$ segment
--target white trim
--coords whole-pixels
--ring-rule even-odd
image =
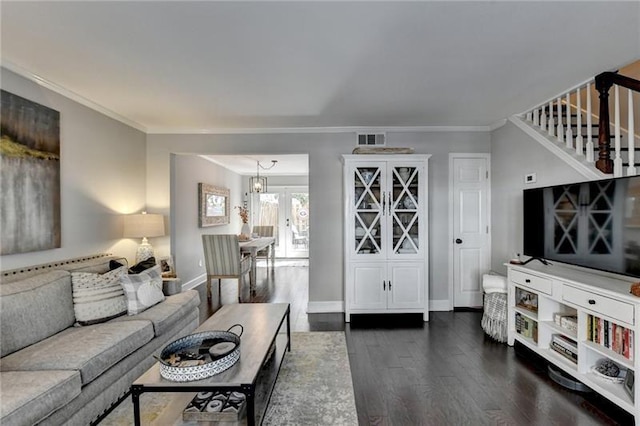
[[[344,301],[312,302],[309,300],[307,308],[307,314],[322,313],[344,313]]]
[[[365,126],[315,127],[285,127],[263,128],[210,128],[200,129],[176,127],[165,127],[161,126],[149,127],[121,115],[81,95],[59,85],[19,66],[3,58],[1,66],[6,69],[36,83],[37,84],[122,123],[148,134],[215,134],[219,135],[232,134],[275,134],[346,133],[415,132],[421,133],[428,132],[489,132],[504,125],[502,120],[487,126],[398,126],[382,127],[378,126],[370,127]]]
[[[206,274],[202,274],[194,278],[189,281],[182,284],[182,289],[185,290],[190,290],[203,283],[206,282]]]
[[[507,119],[502,119],[493,123],[489,126],[489,130],[492,131],[497,130],[497,129],[502,127],[507,123]]]
[[[106,116],[145,133],[148,133],[148,128],[137,122],[125,117],[78,94],[38,75],[16,65],[4,59],[2,61],[2,67],[41,86],[72,100],[80,104],[96,111],[101,114]]]
[[[450,300],[443,299],[445,300],[430,300],[429,303],[429,311],[451,311],[452,309],[450,308],[451,304]]]
[[[489,226],[488,239],[488,247],[489,265],[491,265],[492,243],[491,212],[491,153],[450,153],[449,156],[448,208],[449,212],[448,229],[449,238],[448,249],[448,268],[449,272],[448,283],[448,308],[442,310],[453,310],[454,308],[454,222],[453,205],[454,207],[454,194],[453,190],[454,184],[454,179],[453,160],[456,158],[482,158],[486,159],[487,170],[488,174],[487,183],[487,226]]]
[[[428,132],[488,132],[492,130],[492,126],[420,126],[376,127],[345,126],[339,127],[301,127],[247,128],[215,128],[201,129],[170,127],[152,127],[147,129],[147,134],[216,134],[220,135],[231,134],[284,134],[333,133],[369,133],[384,132],[388,133],[399,132],[417,132],[421,133]]]
[[[595,165],[589,164],[577,158],[575,151],[571,153],[567,151],[564,144],[561,147],[552,141],[546,136],[528,124],[521,118],[514,115],[508,119],[510,121],[550,151],[586,178],[590,180],[604,179],[610,176],[603,173],[596,169]]]

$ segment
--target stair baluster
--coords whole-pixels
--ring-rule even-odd
[[[540,124],[540,110],[537,108],[535,108],[533,112],[533,122],[534,126],[539,126]]]
[[[575,147],[577,155],[581,156],[584,155],[584,143],[582,133],[582,116],[581,97],[580,88],[577,88],[576,91],[577,113],[576,135],[575,142]]]
[[[545,108],[543,105],[541,111],[540,124],[540,128],[543,132],[546,130],[547,126],[547,117],[546,113]]]
[[[591,83],[587,83],[586,94],[587,112],[586,116],[587,120],[587,140],[585,148],[586,161],[590,163],[594,163],[594,148],[592,132],[592,115],[591,92]]]
[[[570,92],[567,92],[566,97],[566,106],[565,104],[566,110],[566,134],[565,136],[566,146],[569,150],[573,148],[573,138],[571,120],[571,109],[570,96]]]
[[[628,89],[628,160],[627,175],[629,176],[638,174],[635,165],[635,144],[634,137],[635,139],[634,117],[633,94],[634,92],[630,89]]]
[[[561,108],[562,106],[561,98],[559,96],[556,101],[557,103],[557,117],[558,121],[557,126],[557,141],[561,143],[563,143],[564,136],[563,121],[563,116]]]
[[[555,128],[555,124],[553,116],[553,102],[549,100],[548,112],[549,110],[549,115],[547,124],[548,126],[548,135],[552,137],[554,136]]]
[[[623,175],[623,168],[621,154],[621,146],[620,123],[620,110],[619,87],[618,85],[614,85],[614,133],[615,137],[614,142],[614,150],[613,171],[614,177],[619,177]]]

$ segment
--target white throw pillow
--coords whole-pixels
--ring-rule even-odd
[[[82,272],[71,272],[74,311],[76,319],[78,325],[89,325],[107,321],[118,316],[123,315],[127,312],[127,302],[120,281],[121,277],[126,274],[126,268],[124,266],[102,274]]]
[[[128,315],[135,315],[164,300],[164,295],[162,289],[163,285],[160,265],[157,265],[136,275],[124,275],[120,278],[120,282],[124,290],[127,301],[127,309]]]

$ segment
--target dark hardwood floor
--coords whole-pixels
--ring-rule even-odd
[[[350,324],[344,324],[344,314],[306,314],[308,295],[308,266],[278,266],[272,270],[258,266],[256,291],[251,295],[247,283],[242,290],[242,303],[290,302],[292,331],[345,331],[360,425],[633,425],[633,417],[613,404],[595,394],[583,394],[564,389],[547,378],[545,362],[525,349],[513,348],[497,343],[485,336],[480,327],[481,312],[432,312],[428,323],[422,322],[420,315],[355,315]],[[223,304],[238,303],[237,281],[223,279],[222,292],[218,300],[217,284],[213,286],[213,301],[207,304],[204,285],[198,286],[201,296],[201,320],[205,319]],[[295,265],[300,262],[285,262]]]

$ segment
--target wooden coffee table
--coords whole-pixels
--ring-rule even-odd
[[[188,382],[174,382],[163,378],[160,374],[159,363],[155,364],[132,384],[131,389],[135,425],[140,425],[140,394],[148,392],[174,392],[178,393],[212,391],[237,391],[246,394],[246,423],[250,425],[261,424],[286,350],[290,351],[290,307],[288,303],[278,303],[274,304],[239,304],[225,305],[198,328],[195,332],[214,330],[226,330],[234,324],[240,324],[245,328],[241,337],[240,352],[240,360],[231,368],[219,374],[203,380]],[[274,362],[265,363],[272,344],[276,345]],[[175,412],[176,420],[180,419],[185,405]],[[283,330],[286,319],[286,332]]]

